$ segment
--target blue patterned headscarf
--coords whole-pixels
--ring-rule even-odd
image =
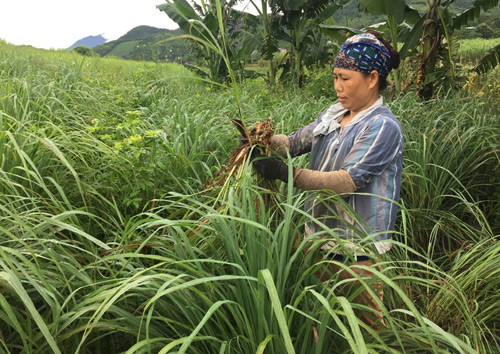
[[[365,73],[369,73],[374,70],[382,77],[387,77],[392,67],[390,54],[386,47],[373,34],[367,33],[355,35],[345,41],[335,61],[335,67],[361,72]]]

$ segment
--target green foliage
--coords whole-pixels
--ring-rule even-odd
[[[349,1],[345,0],[319,0],[311,2],[297,1],[270,0],[268,4],[279,26],[279,28],[273,36],[288,43],[289,54],[284,63],[280,66],[284,69],[281,74],[282,81],[288,81],[297,87],[301,87],[303,83],[305,62],[310,64],[319,63],[325,63],[328,59],[327,38],[324,34],[318,27],[329,18],[344,5]]]
[[[493,222],[496,202],[490,199],[491,195],[482,187],[491,183],[491,171],[496,170],[499,163],[497,130],[499,126],[494,109],[490,110],[474,111],[478,103],[456,95],[453,100],[433,101],[423,104],[410,99],[394,102],[390,107],[395,114],[404,117],[405,115],[426,117],[426,120],[401,120],[406,140],[404,170],[405,187],[402,192],[402,198],[407,206],[412,205],[417,213],[422,213],[421,220],[426,222],[413,224],[412,237],[421,244],[421,247],[427,247],[429,235],[433,233],[448,232],[446,226],[437,226],[427,221],[437,220],[449,211],[454,213],[444,217],[459,218],[466,221],[470,212],[468,205],[464,205],[465,209],[460,209],[455,201],[463,196],[472,203],[478,203],[477,207]],[[466,242],[460,239],[459,233],[455,229],[456,234],[452,237],[437,237],[443,242]],[[449,245],[438,247],[435,243],[433,252],[439,253],[443,249],[446,253],[453,247]],[[424,230],[419,230],[420,225],[426,225]],[[471,220],[470,226],[477,221]]]
[[[93,49],[101,56],[113,56],[131,60],[158,61],[162,61],[182,63],[193,61],[195,60],[194,53],[186,40],[169,41],[168,39],[182,33],[179,29],[175,30],[162,29],[146,26],[138,26],[130,31],[119,39],[101,44]]]
[[[494,8],[498,5],[498,0],[476,0],[471,6],[453,18],[453,29],[458,29],[476,20],[481,16],[481,12],[487,11]]]
[[[98,54],[90,48],[85,46],[78,46],[72,49],[72,50],[76,52],[81,55],[86,56],[95,56]]]
[[[489,104],[496,105],[498,95],[500,94],[500,83],[497,78],[500,73],[500,66],[498,65],[486,73],[480,74],[473,72],[470,76],[464,87],[469,93],[484,100]]]
[[[194,44],[199,61],[194,65],[188,66],[199,75],[215,83],[220,83],[232,80],[231,75],[236,72],[240,73],[243,78],[246,74],[243,65],[248,59],[253,50],[257,48],[253,40],[242,27],[245,22],[245,14],[232,9],[234,3],[226,1],[211,1],[204,3],[202,7],[197,7],[197,12],[186,0],[175,0],[156,6],[178,24],[180,29],[186,34],[175,38],[187,38]]]
[[[487,39],[494,38],[495,36],[495,30],[491,27],[483,22],[476,27],[476,31],[480,36],[482,38]]]
[[[303,88],[304,94],[308,95],[308,94],[312,95],[316,99],[323,97],[333,101],[336,97],[336,94],[334,88],[333,67],[333,63],[329,63],[331,64],[327,66],[310,66],[308,71],[308,75],[306,76],[305,83]]]
[[[250,165],[245,165],[239,178],[229,180],[225,188],[205,188],[237,145],[237,133],[227,119],[238,117],[238,107],[230,90],[204,85],[182,66],[80,56],[72,51],[45,51],[0,44],[0,314],[1,352],[50,353],[167,353],[270,353],[433,352],[492,353],[500,351],[498,330],[500,299],[495,287],[500,280],[499,216],[499,131],[497,99],[488,106],[483,98],[450,94],[423,104],[410,95],[388,102],[403,124],[406,144],[401,210],[391,252],[373,260],[382,267],[374,279],[359,279],[360,285],[341,296],[336,275],[322,285],[314,273],[334,262],[318,254],[319,243],[302,237],[304,224],[310,218],[302,211],[307,194],[280,183],[275,191],[261,187]],[[249,80],[240,86],[241,109],[249,124],[271,118],[277,133],[289,133],[314,120],[332,101],[313,91],[268,90],[262,78]],[[367,309],[353,301],[362,289],[371,289],[370,281],[382,281],[385,294],[382,309],[388,327],[377,332],[365,325],[355,313]],[[311,86],[329,80],[326,71],[310,71]],[[328,198],[347,212],[352,212],[339,196],[323,193],[317,198]],[[306,165],[308,157],[300,157],[293,164]],[[497,66],[492,73],[490,83],[497,81]],[[373,235],[359,235],[368,245]],[[337,238],[333,230],[325,230],[327,237]]]
[[[468,7],[456,14],[457,8],[450,6],[454,1],[426,1],[426,6],[420,10],[416,10],[412,7],[413,1],[399,1],[393,2],[362,0],[360,8],[375,15],[386,15],[386,23],[376,25],[378,31],[388,29],[393,47],[397,49],[399,41],[404,43],[399,53],[402,59],[410,55],[416,55],[419,61],[417,68],[415,82],[420,98],[429,99],[433,96],[434,88],[443,86],[451,87],[455,85],[456,77],[453,53],[453,32],[477,20],[481,14],[497,6],[499,0],[481,0],[475,1]],[[393,71],[394,80],[396,85],[396,91],[400,92],[400,68]],[[486,29],[483,34],[490,36],[487,32],[488,26],[484,23],[481,27]]]
[[[405,15],[405,7],[406,5],[404,0],[392,1],[386,0],[382,1],[368,0],[363,0],[363,4],[366,6],[366,10],[371,13],[377,15],[386,15],[394,18],[397,24],[401,23],[404,19]]]
[[[386,18],[382,15],[376,15],[372,13],[359,12],[359,6],[364,0],[352,0],[332,16],[339,25],[350,26],[356,28],[363,28],[370,24],[382,22]],[[500,28],[496,23],[499,17],[500,11],[499,6],[488,10],[482,13],[472,21],[468,21],[468,26],[475,26],[480,23],[484,22],[494,28]],[[460,14],[474,6],[475,0],[461,0],[459,1],[452,1],[446,2],[450,12],[454,14]],[[427,10],[427,4],[426,0],[406,0],[405,3],[410,7],[416,10],[421,14],[425,13]]]
[[[478,64],[479,60],[492,48],[500,44],[500,39],[490,39],[488,40],[484,39],[476,38],[474,39],[466,39],[458,41],[459,47],[457,51],[457,55],[460,63],[466,64],[474,66]]]
[[[475,66],[473,70],[480,73],[483,73],[488,71],[500,64],[500,45],[497,45],[491,49],[486,52],[480,60],[478,64],[478,65]]]
[[[137,48],[141,42],[140,40],[136,40],[132,41],[128,41],[117,44],[106,54],[109,55],[126,59],[127,57],[132,58],[129,54]],[[141,46],[145,46],[142,43]],[[145,57],[143,54],[142,58]]]
[[[129,31],[124,35],[116,41],[125,41],[142,40],[146,38],[160,34],[164,34],[177,35],[181,34],[181,31],[177,29],[176,30],[172,30],[160,28],[157,28],[149,26],[139,26],[134,28]]]

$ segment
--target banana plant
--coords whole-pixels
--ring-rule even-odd
[[[402,42],[406,44],[404,51],[400,52],[401,60],[409,55],[409,45],[416,45],[421,34],[421,22],[423,22],[417,11],[405,3],[405,0],[363,0],[364,10],[373,14],[386,16],[386,22],[390,35],[391,43],[394,48],[398,48],[398,42]],[[401,67],[392,72],[396,92],[401,92]],[[413,25],[414,31],[404,30]]]
[[[278,44],[278,37],[283,37],[279,35],[278,30],[283,30],[278,26],[276,26],[276,16],[272,13],[268,12],[267,0],[261,0],[259,6],[255,0],[250,0],[251,5],[252,4],[258,15],[256,16],[248,14],[248,18],[253,25],[254,31],[260,42],[259,48],[262,58],[266,60],[268,64],[268,70],[267,77],[268,83],[271,88],[275,88],[276,80],[277,67],[274,58],[279,49]]]
[[[499,0],[476,0],[468,9],[456,15],[451,12],[450,5],[456,0],[426,0],[427,7],[425,13],[421,14],[412,8],[403,0],[361,0],[365,10],[373,14],[386,15],[387,19],[386,24],[389,30],[393,47],[397,49],[397,43],[404,43],[399,52],[402,59],[414,54],[418,59],[418,65],[416,81],[419,96],[424,99],[429,99],[433,94],[435,86],[440,83],[453,82],[455,78],[454,66],[451,49],[452,35],[454,31],[477,19],[481,13],[498,5]],[[495,55],[497,51],[493,50],[485,60],[485,64],[480,68],[489,68],[495,61]],[[394,73],[395,89],[400,90],[400,75],[397,69]]]
[[[279,20],[279,26],[287,31],[279,39],[290,43],[290,49],[284,69],[285,74],[289,73],[291,81],[294,86],[300,87],[304,79],[303,71],[304,65],[304,59],[308,49],[312,46],[320,45],[321,41],[321,37],[315,29],[344,5],[351,0],[268,0],[268,4],[272,12]],[[320,44],[316,39],[320,39]]]
[[[497,45],[491,49],[486,52],[475,67],[472,70],[478,73],[483,73],[487,72],[492,69],[498,65],[500,65],[500,45]]]
[[[193,8],[186,0],[167,0],[165,4],[156,5],[158,9],[166,13],[180,28],[187,35],[181,36],[191,40],[197,50],[200,57],[205,61],[204,66],[208,68],[208,72],[202,67],[191,64],[186,66],[212,82],[221,82],[227,79],[229,75],[227,64],[222,55],[209,44],[216,44],[216,47],[224,48],[231,68],[235,72],[243,70],[243,63],[245,59],[257,45],[249,36],[244,35],[243,27],[245,22],[245,14],[233,9],[234,1],[228,2],[224,0],[219,1],[222,14],[218,16],[217,12],[218,7],[215,0],[203,1],[201,6],[195,3]],[[222,43],[223,39],[227,40],[227,43]],[[225,35],[220,35],[223,30]]]
[[[393,48],[398,48],[398,25],[403,22],[405,13],[405,0],[384,0],[380,1],[370,0],[363,0],[363,2],[369,12],[376,14],[385,14],[387,18],[387,21],[391,35],[391,40]],[[397,92],[401,92],[400,79],[400,70],[399,68],[393,71],[393,76]]]
[[[454,65],[451,53],[452,33],[456,30],[475,20],[480,16],[481,12],[486,11],[498,5],[499,0],[476,0],[471,7],[459,14],[451,14],[450,6],[455,0],[427,0],[427,9],[426,18],[424,22],[420,48],[419,61],[417,75],[418,92],[420,97],[424,99],[432,98],[435,85],[441,82],[454,82],[455,78],[454,69]],[[439,71],[437,68],[438,62],[441,62],[441,67],[450,69]]]

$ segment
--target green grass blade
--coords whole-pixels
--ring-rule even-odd
[[[34,320],[42,333],[50,347],[55,354],[61,354],[55,339],[52,335],[47,325],[40,315],[20,281],[14,274],[10,269],[6,269],[5,264],[0,261],[0,264],[5,270],[0,272],[0,278],[1,278],[11,285],[14,290],[20,298],[23,303]]]
[[[270,297],[274,314],[276,317],[283,339],[287,353],[290,354],[295,353],[295,349],[294,349],[285,317],[281,304],[278,293],[273,280],[270,272],[266,269],[259,271],[259,283],[266,287]]]
[[[200,322],[193,331],[183,344],[179,350],[179,354],[185,354],[188,349],[191,343],[206,323],[209,320],[213,313],[217,311],[221,305],[234,303],[235,302],[229,300],[225,300],[223,301],[218,301],[212,305]]]

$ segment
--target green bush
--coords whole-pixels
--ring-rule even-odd
[[[303,89],[305,93],[310,95],[315,98],[324,97],[328,99],[335,99],[336,95],[334,87],[333,69],[333,65],[331,64],[324,66],[314,66],[308,69],[305,82]]]
[[[495,31],[492,27],[485,23],[481,23],[476,27],[476,31],[480,36],[481,38],[488,39],[495,37]]]
[[[94,52],[91,48],[84,46],[78,46],[72,49],[72,50],[81,55],[86,56],[97,56],[98,54]]]

